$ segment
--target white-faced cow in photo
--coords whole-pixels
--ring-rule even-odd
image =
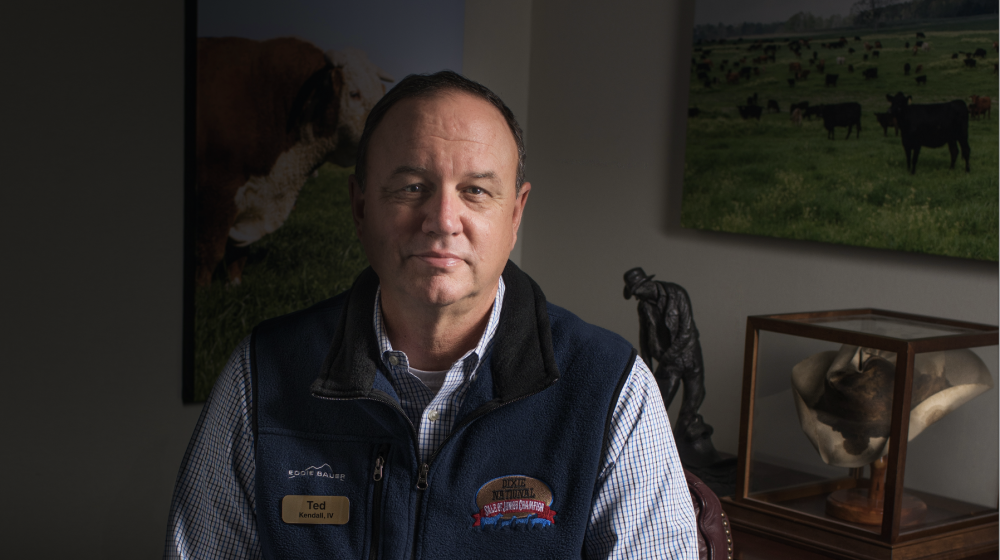
[[[393,81],[357,50],[323,52],[310,43],[289,37],[259,42],[240,38],[202,38],[198,39],[196,142],[197,183],[195,188],[196,266],[196,286],[207,286],[228,248],[237,252],[227,263],[229,283],[239,284],[246,257],[238,251],[279,228],[288,217],[307,178],[325,161],[344,166],[352,165],[367,114],[385,91],[384,82]]]

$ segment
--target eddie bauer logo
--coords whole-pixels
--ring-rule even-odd
[[[288,470],[289,479],[305,476],[331,479],[344,481],[345,475],[342,473],[334,473],[331,466],[325,463],[319,467],[311,466],[302,470]]]
[[[479,488],[476,498],[476,506],[480,510],[471,516],[475,519],[474,527],[486,526],[499,527],[519,526],[544,527],[553,525],[556,512],[550,509],[553,497],[551,490],[543,481],[534,478],[520,475],[510,475],[491,480]]]

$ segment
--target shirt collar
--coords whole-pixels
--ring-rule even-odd
[[[472,358],[477,362],[484,356],[491,346],[498,325],[503,303],[505,291],[505,286],[502,276],[499,280],[498,287],[487,325],[477,345],[457,360],[456,363]],[[388,361],[391,356],[396,356],[397,360],[401,359],[408,363],[405,353],[393,349],[385,328],[384,318],[381,307],[380,286],[376,292],[373,318],[375,331],[379,347],[379,353],[382,358],[384,367],[392,369]]]
[[[556,383],[560,375],[555,360],[548,305],[539,286],[512,262],[508,261],[502,276],[505,284],[504,305],[493,337],[486,350],[490,357],[490,374],[495,402],[503,404],[536,393]],[[340,316],[327,326],[332,327],[332,337],[327,354],[317,378],[309,388],[316,397],[334,399],[367,398],[382,399],[392,397],[382,388],[378,387],[379,367],[382,362],[378,340],[373,327],[373,313],[379,282],[377,274],[369,267],[360,273],[348,292],[318,305],[317,309]]]

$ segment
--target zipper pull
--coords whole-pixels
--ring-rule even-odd
[[[383,476],[383,470],[384,460],[382,455],[378,455],[376,462],[375,471],[374,470],[373,480],[377,482],[381,480]]]
[[[418,476],[417,487],[418,490],[425,490],[428,486],[427,477],[429,469],[429,465],[425,463],[421,465]]]

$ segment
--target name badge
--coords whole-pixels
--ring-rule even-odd
[[[312,496],[288,495],[283,498],[281,503],[282,519],[286,524],[328,524],[339,525],[346,524],[349,519],[349,499],[345,496]]]

